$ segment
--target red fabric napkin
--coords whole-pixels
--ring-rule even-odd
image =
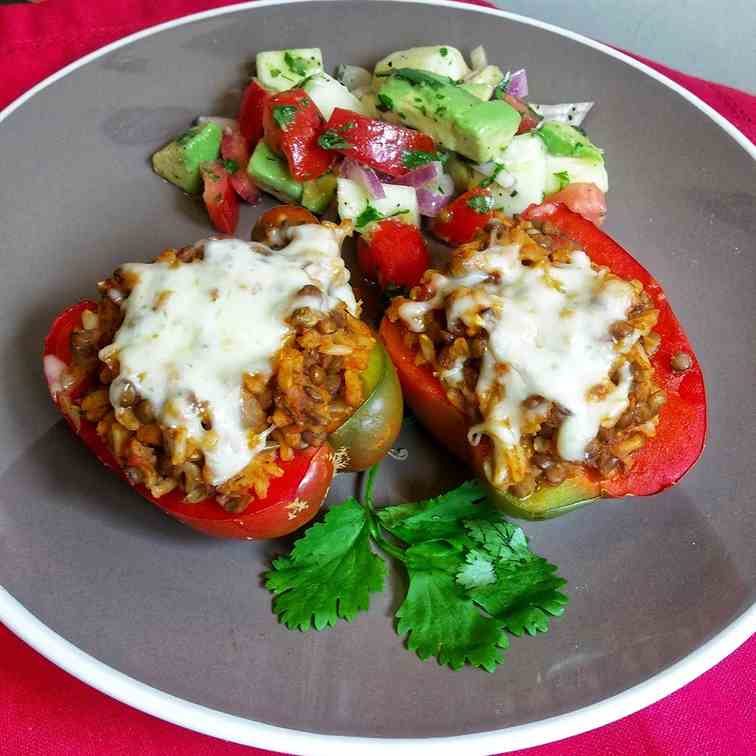
[[[266,756],[272,752],[229,744],[158,720],[124,705],[83,684],[43,658],[0,625],[0,753],[12,756],[122,756]],[[523,756],[746,756],[756,752],[756,716],[753,702],[756,689],[756,637],[752,639],[723,662],[675,694],[627,718],[588,733],[549,745],[517,752]],[[217,0],[52,0],[39,5],[0,6],[0,109],[48,75],[85,54],[133,32],[173,18],[228,4]],[[638,58],[700,96],[756,143],[756,97],[738,90],[692,77],[645,59]]]

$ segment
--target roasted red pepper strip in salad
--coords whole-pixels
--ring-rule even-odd
[[[272,96],[266,100],[264,110],[264,134],[265,142],[272,151],[283,155],[286,159],[292,176],[300,182],[320,177],[329,169],[335,158],[334,154],[317,144],[323,128],[323,119],[317,107],[303,89],[290,89]]]
[[[422,232],[415,226],[391,219],[387,219],[372,224],[358,240],[357,252],[360,269],[370,279],[377,282],[384,289],[390,286],[411,287],[417,284],[424,272],[430,266],[430,259]]]
[[[567,238],[579,244],[593,263],[606,267],[619,278],[641,282],[660,315],[654,330],[661,338],[661,344],[651,357],[655,383],[667,395],[656,431],[636,453],[628,470],[602,479],[593,468],[586,467],[558,485],[543,488],[527,498],[518,498],[508,492],[493,490],[494,499],[506,511],[514,516],[538,519],[556,516],[597,498],[654,494],[678,482],[701,455],[706,435],[706,401],[702,373],[697,359],[658,282],[627,252],[592,223],[559,204],[549,203],[529,208],[525,217],[535,221],[547,221]],[[397,369],[407,404],[432,434],[457,456],[470,464],[484,480],[484,463],[491,450],[486,438],[475,448],[468,443],[468,417],[447,399],[446,389],[429,365],[417,365],[417,352],[406,345],[404,328],[384,317],[380,329],[380,335]]]
[[[241,104],[239,118],[239,126],[242,134],[248,141],[250,146],[254,147],[263,136],[264,128],[263,124],[265,104],[271,94],[254,78],[244,91]]]
[[[437,147],[431,137],[423,133],[401,126],[370,118],[342,108],[335,108],[319,141],[323,147],[355,160],[387,175],[397,177],[405,174],[417,165],[417,160],[428,162],[433,159]]]
[[[434,235],[447,243],[455,246],[469,242],[475,237],[477,233],[487,225],[493,217],[493,199],[490,191],[484,188],[474,188],[462,194],[454,200],[433,219],[431,230]]]

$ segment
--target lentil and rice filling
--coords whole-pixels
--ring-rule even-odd
[[[605,480],[632,467],[633,455],[654,433],[666,398],[655,382],[650,356],[659,348],[660,336],[653,331],[659,314],[640,281],[625,281],[591,262],[587,255],[548,222],[513,221],[501,216],[475,240],[455,251],[446,271],[429,270],[407,298],[395,298],[386,315],[402,328],[405,345],[416,353],[415,364],[430,366],[443,385],[449,402],[468,417],[470,444],[485,444],[490,451],[484,464],[486,476],[496,487],[523,498],[541,487],[557,485],[586,467]]]
[[[133,483],[141,483],[157,498],[179,488],[189,503],[213,497],[226,511],[243,512],[254,498],[265,498],[271,479],[284,475],[281,463],[292,459],[297,451],[324,445],[327,435],[341,425],[364,401],[361,374],[376,340],[361,319],[339,251],[347,229],[327,223],[288,229],[288,244],[281,250],[233,239],[211,240],[186,248],[165,250],[153,264],[126,264],[98,286],[102,296],[95,310],[83,312],[82,325],[71,334],[72,362],[68,379],[72,384],[86,375],[88,388],[68,411],[91,422]]]

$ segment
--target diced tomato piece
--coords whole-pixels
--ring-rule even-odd
[[[242,135],[247,139],[253,148],[263,136],[263,123],[265,102],[271,94],[263,88],[257,80],[253,79],[247,87],[243,95],[241,105],[239,117],[239,124]]]
[[[518,97],[504,93],[500,97],[521,114],[521,121],[518,128],[517,134],[522,134],[535,128],[542,118],[525,102]]]
[[[361,269],[366,277],[379,283],[381,287],[396,286],[411,287],[418,284],[423,274],[430,266],[430,258],[423,235],[417,227],[392,219],[386,219],[377,223],[364,235],[358,240],[358,261]]]
[[[327,172],[334,160],[334,155],[319,145],[318,139],[323,129],[324,122],[319,110],[303,89],[291,89],[272,96],[266,101],[264,112],[264,136],[266,144],[275,152],[283,154],[287,161],[292,176],[299,181],[303,181],[317,178]]]
[[[423,153],[427,157],[435,153],[436,147],[431,137],[418,131],[364,116],[342,108],[335,108],[320,140],[321,145],[391,176],[400,176],[407,173],[414,165],[407,160],[415,153]]]
[[[607,210],[605,194],[593,183],[577,182],[569,185],[560,191],[546,197],[546,202],[560,202],[574,212],[599,226],[603,223]]]
[[[225,234],[233,234],[237,227],[239,216],[239,210],[238,199],[231,182],[231,178],[229,173],[220,161],[211,161],[201,165],[201,171],[204,183],[203,199],[213,226],[218,231]]]
[[[239,130],[228,126],[224,131],[221,146],[221,155],[226,164],[227,170],[229,161],[233,162],[235,166],[230,178],[233,188],[242,199],[251,204],[255,204],[259,200],[260,194],[258,187],[254,184],[247,171],[250,154],[248,141]]]
[[[431,230],[437,237],[450,244],[456,246],[471,241],[479,231],[489,223],[493,216],[493,198],[491,192],[487,189],[478,187],[463,193],[439,213],[432,223]]]

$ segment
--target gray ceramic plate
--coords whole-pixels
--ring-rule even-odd
[[[699,102],[597,44],[519,18],[465,7],[386,2],[261,4],[206,14],[135,36],[91,56],[46,83],[5,112],[0,129],[0,172],[4,179],[0,279],[2,368],[0,418],[0,582],[0,618],[49,657],[98,688],[159,716],[223,737],[289,751],[355,753],[355,738],[439,738],[466,735],[465,752],[490,752],[562,737],[632,711],[677,687],[723,656],[752,630],[756,563],[753,390],[756,325],[756,280],[753,146]],[[608,230],[658,276],[692,339],[707,375],[711,419],[708,451],[680,486],[654,498],[603,503],[560,519],[526,526],[537,549],[559,564],[570,585],[570,611],[544,636],[513,641],[506,664],[493,676],[472,669],[454,673],[409,654],[392,630],[390,590],[352,624],[302,636],[277,625],[258,575],[277,544],[227,543],[204,538],[166,518],[99,465],[59,420],[47,396],[38,355],[49,322],[62,306],[94,293],[94,283],[123,261],[153,258],[163,247],[190,243],[209,231],[203,212],[149,171],[147,156],[198,114],[232,110],[248,64],[258,49],[319,45],[330,68],[340,62],[369,64],[390,50],[443,40],[468,50],[481,42],[503,67],[527,66],[532,90],[539,101],[598,100],[588,128],[607,153],[612,184]],[[386,463],[378,489],[386,501],[441,491],[465,473],[419,430],[408,428],[400,439],[410,458]],[[435,741],[435,752],[460,752],[459,740]],[[239,234],[247,234],[260,207],[243,213]],[[394,751],[419,752],[418,742],[396,741]],[[334,499],[354,488],[348,476],[337,484]],[[374,740],[361,742],[364,749],[382,747]]]

